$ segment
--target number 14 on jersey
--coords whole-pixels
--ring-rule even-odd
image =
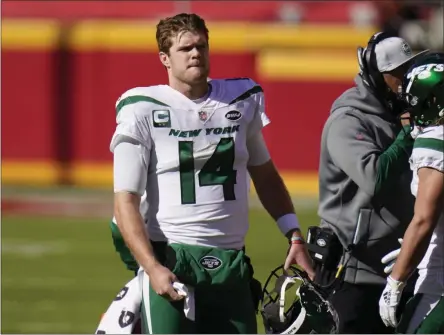
[[[234,138],[221,138],[213,154],[203,166],[198,175],[199,187],[218,185],[222,185],[224,197],[225,201],[235,200],[234,186],[236,183],[236,172],[233,168],[235,156]],[[193,150],[193,141],[179,141],[179,148],[180,181],[181,193],[181,200],[182,204],[196,204],[196,199],[195,172]]]

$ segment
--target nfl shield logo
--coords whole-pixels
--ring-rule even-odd
[[[204,122],[207,120],[208,116],[206,111],[200,111],[198,112],[199,118],[200,120]]]
[[[401,48],[403,52],[406,56],[411,56],[412,52],[411,48],[410,47],[407,43],[403,42]]]

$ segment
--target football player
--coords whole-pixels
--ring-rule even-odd
[[[444,333],[444,134],[444,53],[433,53],[419,58],[406,74],[402,86],[402,94],[409,106],[410,116],[415,126],[414,134],[415,141],[410,160],[411,168],[414,172],[411,187],[412,192],[416,198],[414,216],[405,233],[401,249],[380,299],[380,315],[386,325],[394,327],[398,325],[396,310],[406,281],[416,267],[420,272],[415,288],[415,295],[408,303],[399,323],[398,331],[409,333]]]
[[[168,74],[168,85],[133,88],[124,93],[116,102],[117,126],[110,145],[114,158],[115,215],[125,242],[144,271],[142,282],[142,327],[144,332],[157,333],[211,333],[215,331],[223,333],[257,333],[254,303],[250,292],[251,267],[244,251],[246,234],[248,230],[248,194],[247,179],[250,174],[260,200],[290,244],[285,263],[287,270],[292,263],[300,265],[310,276],[314,275],[312,265],[289,194],[270,157],[261,132],[265,117],[263,89],[250,78],[207,79],[210,67],[208,33],[204,20],[194,14],[181,14],[159,21],[156,34],[160,60]],[[149,228],[147,232],[139,210],[140,198],[145,191],[147,195]],[[193,292],[193,318],[187,317],[184,308],[187,292]]]
[[[122,261],[125,265],[127,269],[135,273],[135,277],[128,281],[115,297],[101,318],[95,334],[138,334],[141,332],[140,321],[140,309],[142,300],[141,285],[139,266],[127,246],[118,227],[115,215],[109,223],[113,244]],[[140,212],[148,230],[150,228],[148,222],[148,204],[146,200],[146,192],[141,196]],[[259,289],[260,283],[253,277],[250,286],[253,295]],[[247,178],[247,188],[250,189],[250,178]],[[151,242],[155,245],[163,242]],[[266,119],[264,125],[265,127],[268,123]],[[256,307],[259,301],[255,301]]]

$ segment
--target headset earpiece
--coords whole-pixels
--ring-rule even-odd
[[[358,47],[357,50],[357,55],[358,63],[360,71],[360,74],[365,83],[369,86],[370,86],[368,75],[367,76],[368,71],[366,67],[366,65],[364,61],[365,57],[365,49],[361,47]]]
[[[361,55],[360,60],[358,55],[358,61],[363,63],[363,77],[374,91],[383,98],[385,98],[386,91],[386,85],[384,80],[383,75],[379,70],[377,65],[377,61],[375,48],[378,43],[387,38],[392,37],[392,35],[384,32],[378,32],[371,37],[368,43],[366,48]]]
[[[360,47],[358,47],[357,50],[357,55],[359,67],[361,71],[364,71],[364,67],[363,58],[364,48]]]

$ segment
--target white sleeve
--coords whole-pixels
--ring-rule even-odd
[[[116,138],[116,142],[114,148],[114,193],[125,191],[124,192],[136,193],[141,196],[144,194],[146,187],[149,162],[149,152],[145,146],[131,138],[124,136],[120,136]]]
[[[263,128],[271,122],[265,112],[265,100],[264,95],[262,92],[256,94],[255,99],[257,104],[255,112],[252,120],[249,126],[248,133],[248,137],[254,136],[258,133],[261,132],[262,128]]]
[[[414,168],[419,169],[424,167],[436,169],[441,172],[444,172],[444,131],[441,125],[434,127],[429,127],[425,129],[419,134],[415,140],[412,155],[412,159]]]
[[[249,155],[248,166],[258,166],[264,164],[270,160],[270,155],[264,139],[262,133],[263,132],[259,132],[247,139],[247,147]]]
[[[144,115],[143,104],[135,102],[137,103],[127,105],[120,109],[116,117],[117,126],[111,141],[110,148],[112,153],[118,142],[118,136],[124,136],[129,137],[135,140],[146,147],[149,151],[152,145],[150,132],[149,125]]]
[[[441,157],[435,157],[438,155],[432,156],[434,155],[428,155],[425,152],[422,156],[417,158],[416,163],[416,167],[419,171],[420,168],[432,168],[444,173],[444,158],[441,153]]]

